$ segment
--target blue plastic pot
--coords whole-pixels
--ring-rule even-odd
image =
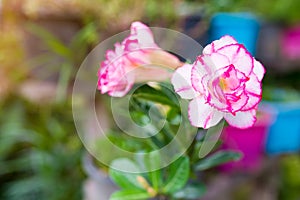
[[[273,103],[266,103],[272,107],[275,112],[275,121],[271,126],[267,137],[266,150],[268,154],[275,154],[292,153],[300,151],[300,102],[299,101],[295,102]]]
[[[216,40],[220,38],[225,35],[230,35],[234,37],[238,42],[244,44],[245,46],[252,55],[255,55],[257,41],[259,29],[259,25],[258,21],[255,16],[249,13],[220,13],[215,15],[212,19],[210,24],[209,37],[210,41]]]

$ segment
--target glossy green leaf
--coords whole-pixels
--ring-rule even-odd
[[[240,153],[231,151],[220,151],[218,152],[213,154],[201,160],[195,164],[195,170],[202,171],[200,170],[205,170],[231,161],[238,161],[241,157],[242,156]]]
[[[190,172],[189,163],[189,158],[187,157],[182,157],[178,159],[178,160],[171,164],[170,168],[169,169],[169,177],[164,187],[163,188],[163,192],[169,194],[173,193],[184,187],[188,180]]]
[[[132,173],[126,172],[127,170],[125,169],[128,169],[130,171],[134,171],[138,172],[139,170],[137,166],[130,160],[125,158],[121,158],[113,161],[111,167],[109,171],[109,174],[111,178],[117,185],[123,189],[143,189],[143,187],[138,183],[137,178],[140,174],[136,173]],[[121,169],[125,171],[123,171],[115,170],[117,169]]]
[[[157,170],[155,171],[149,172],[149,178],[154,190],[156,190],[157,191],[162,184],[162,172],[161,170]]]
[[[142,99],[153,102],[171,106],[175,107],[179,107],[178,102],[176,102],[162,91],[151,87],[147,85],[145,85],[137,89],[133,95],[134,98]]]
[[[143,190],[121,190],[116,192],[111,195],[110,200],[142,200],[146,199],[151,198],[150,194]]]
[[[202,184],[190,184],[185,187],[172,195],[174,198],[179,199],[198,199],[204,195],[206,191],[206,189],[204,185]]]
[[[153,187],[156,191],[159,189],[162,184],[162,172],[160,168],[161,168],[161,157],[159,153],[159,151],[154,151],[150,153],[144,158],[144,160],[145,164],[148,171],[149,171],[148,175],[151,183]]]

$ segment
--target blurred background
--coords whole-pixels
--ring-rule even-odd
[[[163,0],[140,1],[131,0],[0,0],[0,199],[10,200],[19,199],[30,200],[34,199],[57,200],[102,199],[99,193],[99,183],[94,179],[97,175],[97,169],[91,168],[84,159],[85,151],[78,137],[73,123],[71,105],[71,94],[74,77],[81,63],[90,50],[100,42],[115,34],[128,29],[133,21],[139,20],[149,25],[173,29],[185,33],[199,42],[202,46],[228,33],[246,46],[253,55],[264,64],[267,70],[263,83],[263,102],[260,106],[258,120],[254,127],[243,131],[228,127],[224,130],[222,149],[235,149],[245,154],[242,160],[236,163],[230,163],[206,174],[205,179],[208,184],[208,190],[203,200],[225,199],[300,200],[300,13],[300,0],[267,0],[263,1],[239,0]]]

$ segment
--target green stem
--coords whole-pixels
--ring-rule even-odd
[[[57,91],[56,96],[56,100],[57,102],[61,102],[65,100],[67,96],[68,84],[71,77],[71,65],[67,64],[62,64],[59,78]]]

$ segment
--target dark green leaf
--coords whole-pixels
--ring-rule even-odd
[[[170,109],[170,110],[167,114],[167,119],[170,123],[174,125],[178,125],[180,124],[182,119],[181,118],[180,111],[179,113],[177,109]]]
[[[138,183],[137,178],[140,174],[136,173],[132,173],[126,172],[124,171],[128,171],[125,169],[131,170],[129,171],[134,171],[138,172],[139,170],[137,166],[130,160],[125,158],[121,158],[114,161],[113,160],[111,167],[109,171],[109,174],[111,178],[117,185],[123,189],[143,189],[143,187]],[[121,167],[123,171],[116,170],[116,169],[120,169]]]
[[[167,182],[163,188],[163,192],[169,194],[170,194],[177,191],[183,187],[184,187],[188,180],[190,172],[189,163],[189,158],[187,157],[181,157],[173,163],[171,164],[169,173],[169,177],[167,181]]]
[[[147,85],[145,85],[137,89],[133,95],[134,98],[143,99],[149,101],[156,102],[154,103],[159,103],[164,105],[168,105],[174,107],[179,107],[178,102],[173,101],[173,100],[162,91],[157,89],[155,89]]]
[[[198,199],[204,195],[206,191],[206,189],[204,185],[202,184],[190,184],[185,187],[172,195],[174,198],[181,199]]]
[[[242,155],[240,153],[231,151],[220,151],[207,157],[201,160],[195,164],[195,170],[205,170],[222,164],[226,163],[230,161],[236,161],[240,159]]]
[[[116,192],[111,195],[110,200],[142,200],[147,199],[152,197],[145,191],[141,190],[121,190]]]
[[[140,111],[133,111],[130,113],[132,118],[138,125],[143,126],[147,125],[147,124],[151,123],[151,120],[144,112]]]
[[[161,157],[159,153],[159,151],[154,151],[150,153],[145,157],[145,163],[146,167],[149,172],[148,174],[150,181],[152,184],[153,188],[157,191],[162,184],[162,171],[160,170],[161,166]]]
[[[155,171],[149,172],[149,178],[153,187],[153,189],[157,191],[161,185],[162,183],[162,172],[161,170],[157,170]]]

